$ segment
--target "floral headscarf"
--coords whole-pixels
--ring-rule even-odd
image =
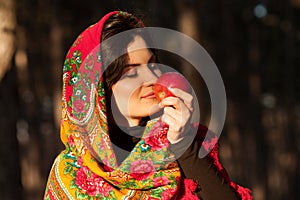
[[[168,140],[164,134],[166,131],[164,126],[155,120],[150,121],[146,127],[142,139],[135,147],[126,159],[118,166],[117,162],[108,133],[105,98],[102,74],[102,64],[100,52],[100,40],[103,27],[106,20],[113,15],[123,13],[117,12],[111,12],[104,16],[100,21],[86,29],[76,40],[68,52],[64,63],[63,74],[63,91],[62,108],[61,139],[67,148],[56,158],[49,177],[45,195],[45,199],[165,199],[170,199],[176,194],[180,180],[180,171],[176,162],[169,162],[174,156],[168,149]]]
[[[196,188],[195,181],[187,179],[182,179],[180,170],[173,154],[169,149],[169,143],[166,136],[167,127],[158,120],[150,120],[147,124],[141,139],[123,162],[119,166],[117,161],[109,135],[107,120],[106,103],[104,91],[102,58],[100,52],[100,43],[103,26],[107,19],[116,14],[124,14],[121,12],[115,11],[107,14],[98,22],[82,32],[72,45],[65,59],[63,70],[63,91],[62,106],[61,139],[66,148],[55,160],[50,172],[44,197],[51,200],[64,199],[105,199],[109,200],[114,199],[198,199],[193,192]],[[228,179],[232,187],[245,199],[250,199],[248,190],[236,185]],[[209,155],[212,159],[213,163],[220,172],[224,171],[218,160],[216,147]]]

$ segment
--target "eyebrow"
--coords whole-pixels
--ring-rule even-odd
[[[152,54],[147,63],[150,63],[155,62],[156,58],[156,55],[152,53]],[[132,66],[133,67],[142,65],[142,63],[134,63],[130,64],[125,64],[125,67],[128,67]]]

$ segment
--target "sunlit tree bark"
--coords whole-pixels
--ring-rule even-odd
[[[0,49],[0,80],[11,65],[11,60],[14,52],[15,32],[16,23],[15,14],[15,9],[14,0],[0,0],[0,44],[1,42]]]

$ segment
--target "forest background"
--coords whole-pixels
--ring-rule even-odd
[[[204,47],[218,67],[225,85],[227,96],[227,115],[225,125],[220,140],[220,157],[230,176],[234,181],[252,189],[255,200],[271,200],[300,199],[300,83],[298,73],[300,74],[300,0],[263,0],[259,1],[223,0],[144,0],[105,1],[95,0],[82,1],[76,0],[0,0],[0,157],[0,198],[6,200],[37,200],[42,199],[48,174],[55,156],[63,149],[59,136],[62,66],[67,50],[78,35],[89,25],[94,23],[109,11],[120,10],[132,12],[143,18],[147,25],[167,28],[179,31],[191,37]],[[209,96],[198,94],[203,106],[203,121],[209,116]],[[198,84],[199,89],[205,91],[205,85]]]

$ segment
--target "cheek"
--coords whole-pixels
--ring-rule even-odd
[[[139,86],[137,83],[138,82],[130,81],[119,81],[114,85],[112,86],[112,90],[116,98],[123,99],[121,100],[126,100],[128,101],[129,99],[135,92]]]
[[[118,107],[119,107],[119,109],[123,115],[127,115],[132,103],[133,102],[134,102],[137,97],[138,85],[136,82],[132,82],[128,81],[126,83],[122,81],[119,81],[119,82],[112,86],[112,90]]]

